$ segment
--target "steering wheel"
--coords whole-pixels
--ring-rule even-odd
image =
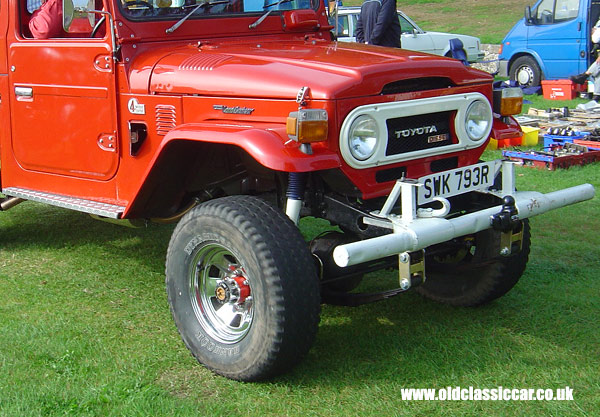
[[[98,31],[102,25],[106,20],[106,16],[104,15],[102,15],[102,16],[95,25],[91,33],[90,38],[94,38]]]

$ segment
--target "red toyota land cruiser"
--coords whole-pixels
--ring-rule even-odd
[[[283,372],[301,359],[315,339],[321,302],[352,305],[383,299],[410,289],[441,302],[464,306],[481,305],[505,294],[516,284],[526,265],[531,241],[527,217],[594,197],[594,188],[588,184],[548,194],[516,191],[512,163],[505,161],[479,162],[489,138],[516,135],[521,129],[511,116],[521,111],[522,94],[514,89],[492,90],[492,76],[451,59],[398,49],[334,42],[322,0],[63,0],[62,9],[63,33],[58,38],[36,39],[28,27],[35,7],[26,0],[8,0],[0,7],[1,185],[4,211],[25,199],[90,213],[107,220],[131,223],[156,219],[177,221],[166,258],[166,288],[173,317],[184,342],[198,361],[219,374],[238,380],[257,380]],[[381,268],[398,268],[398,287],[373,294],[352,293],[366,273]],[[306,244],[296,224],[302,215],[326,219],[334,226]]]

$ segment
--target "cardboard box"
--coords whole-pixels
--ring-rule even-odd
[[[579,92],[586,91],[587,87],[586,82],[583,85],[574,83],[570,80],[542,80],[541,84],[542,84],[543,97],[552,100],[571,100],[577,97]]]

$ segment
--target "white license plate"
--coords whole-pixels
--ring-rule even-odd
[[[424,204],[430,202],[436,197],[442,197],[444,198],[465,193],[471,191],[483,190],[493,185],[498,161],[491,161],[429,175],[419,178],[418,183],[422,185],[418,189],[418,204]]]

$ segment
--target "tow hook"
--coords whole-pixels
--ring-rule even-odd
[[[523,226],[522,222],[519,218],[517,209],[515,203],[515,199],[511,196],[505,196],[503,199],[503,204],[500,212],[490,217],[490,222],[493,229],[501,232],[500,247],[500,255],[505,256],[511,255],[513,251],[513,244],[517,243],[520,251],[522,246],[523,234]]]

